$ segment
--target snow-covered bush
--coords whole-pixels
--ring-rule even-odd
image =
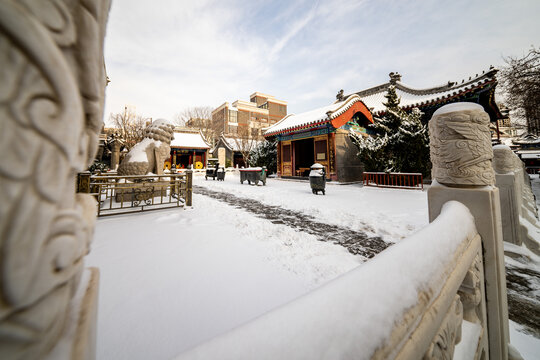
[[[97,161],[93,163],[88,169],[91,173],[102,172],[106,172],[109,170],[109,166],[106,163]]]
[[[363,160],[366,171],[407,172],[419,172],[425,175],[429,174],[431,167],[429,159],[429,140],[427,128],[421,121],[422,112],[415,107],[409,114],[399,107],[400,100],[398,97],[394,86],[390,86],[386,95],[386,114],[381,118],[376,118],[374,124],[369,125],[369,131],[372,135],[365,137],[352,131],[349,136],[358,149],[358,156]]]
[[[249,158],[249,165],[253,167],[259,167],[266,166],[269,174],[277,172],[277,140],[270,141],[266,140],[259,143],[251,152]]]

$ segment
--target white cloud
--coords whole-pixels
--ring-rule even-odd
[[[426,87],[469,76],[503,62],[501,55],[519,55],[540,38],[536,17],[540,10],[540,2],[530,1],[507,2],[499,0],[438,2],[422,1],[382,1],[372,2],[352,0],[314,2],[305,0],[269,2],[157,0],[151,3],[143,0],[114,0],[106,40],[106,61],[108,73],[112,81],[107,90],[106,113],[122,111],[124,104],[135,104],[138,112],[146,116],[171,118],[184,108],[199,105],[218,106],[225,101],[247,98],[254,91],[269,93],[288,101],[290,112],[301,112],[330,103],[339,89],[351,92],[385,82],[390,71],[399,71],[406,83],[416,87]]]

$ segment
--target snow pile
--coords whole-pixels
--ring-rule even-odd
[[[316,163],[311,166],[311,170],[309,174],[309,177],[320,177],[324,176],[324,166],[318,163]]]
[[[516,348],[525,360],[531,360],[538,359],[538,355],[540,352],[540,339],[524,334],[524,328],[523,326],[512,321],[509,321],[510,339],[510,343]]]
[[[161,147],[161,141],[156,141],[152,139],[148,138],[144,138],[141,142],[137,143],[130,151],[128,155],[126,161],[131,162],[148,162],[147,152],[147,148],[153,144],[157,147]]]
[[[181,355],[176,359],[312,359],[321,358],[330,359],[345,358],[370,359],[376,350],[386,343],[395,324],[401,322],[406,311],[417,304],[420,292],[427,292],[435,299],[442,288],[448,272],[452,271],[456,260],[456,252],[465,239],[470,238],[476,234],[473,217],[465,206],[457,202],[448,202],[443,208],[439,217],[429,226],[405,240],[387,249],[362,266],[348,273],[310,293],[260,318]]]
[[[467,102],[459,102],[457,103],[453,103],[445,105],[436,110],[433,114],[433,116],[446,114],[447,113],[455,112],[460,111],[464,111],[479,110],[484,111],[484,108],[480,105],[475,103]]]

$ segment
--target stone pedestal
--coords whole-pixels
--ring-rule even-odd
[[[431,223],[440,213],[442,206],[450,200],[456,200],[468,207],[475,219],[477,229],[482,239],[482,243],[484,262],[487,308],[488,331],[490,359],[507,359],[509,335],[508,320],[508,313],[503,241],[499,194],[498,188],[491,186],[477,188],[462,188],[450,187],[434,182],[428,191],[429,217]]]
[[[499,190],[501,207],[502,227],[504,241],[520,245],[522,244],[520,233],[520,225],[519,220],[520,210],[519,197],[516,191],[517,186],[515,174],[511,173],[509,174],[496,174],[496,185]]]

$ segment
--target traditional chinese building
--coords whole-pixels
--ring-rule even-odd
[[[208,151],[210,147],[206,142],[200,131],[201,130],[183,129],[176,129],[174,133],[174,138],[171,142],[171,156],[168,163],[165,164],[169,169],[173,164],[177,169],[198,168],[206,167],[208,156]]]
[[[222,134],[218,140],[215,147],[211,150],[213,158],[218,158],[220,165],[230,167],[230,166],[239,168],[246,167],[242,152],[244,151],[248,152],[253,149],[258,145],[259,141],[254,138],[246,138],[231,136],[226,136]]]
[[[309,167],[317,161],[326,167],[328,178],[342,182],[356,181],[361,180],[363,166],[356,155],[357,150],[348,137],[347,133],[350,129],[367,135],[366,127],[369,122],[373,122],[373,118],[384,116],[386,109],[385,105],[388,88],[394,85],[400,100],[400,107],[407,111],[418,108],[424,113],[423,118],[425,124],[438,108],[449,103],[458,102],[472,102],[480,104],[489,115],[496,128],[496,133],[499,133],[497,120],[504,118],[495,101],[496,76],[497,70],[491,67],[488,71],[460,82],[449,82],[445,85],[424,89],[416,89],[402,83],[400,73],[389,73],[390,80],[380,85],[344,96],[342,90],[337,96],[337,100],[334,104],[297,115],[291,114],[266,130],[264,136],[268,138],[276,135],[278,142],[278,176],[307,176]]]
[[[357,150],[347,134],[351,130],[367,135],[366,125],[373,122],[372,114],[357,94],[353,94],[344,100],[340,99],[330,105],[303,113],[295,115],[289,115],[265,131],[264,137],[276,137],[278,141],[278,176],[308,176],[310,167],[315,163],[321,163],[326,169],[327,178],[343,182],[355,181],[360,179],[363,169],[362,163],[356,155]]]

